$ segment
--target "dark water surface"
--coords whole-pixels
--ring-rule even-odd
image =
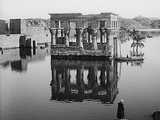
[[[13,50],[14,56],[11,55],[7,56],[8,52],[4,53],[4,55],[0,55],[1,61],[3,61],[0,65],[0,120],[83,120],[112,120],[116,119],[117,105],[120,99],[124,99],[126,116],[130,120],[153,120],[150,116],[153,111],[160,109],[160,59],[159,55],[160,47],[160,37],[145,40],[145,48],[143,48],[145,60],[141,64],[140,62],[128,63],[121,63],[113,61],[76,61],[56,60],[49,55],[49,49],[45,49],[27,52],[24,50]]]

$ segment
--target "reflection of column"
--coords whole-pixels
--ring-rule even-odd
[[[54,83],[57,83],[57,80],[56,77],[57,79],[56,74],[56,69],[57,68],[53,67],[52,72],[52,81],[54,81]]]
[[[97,81],[97,77],[98,71],[97,66],[94,66],[93,69],[93,74],[92,72],[93,78],[93,89],[92,87],[93,91],[93,94],[97,94],[98,91],[97,90],[98,85]]]
[[[89,68],[88,73],[88,84],[89,88],[93,89],[94,93],[95,92],[98,85],[97,82],[97,75],[98,69],[97,71],[97,66],[93,66]]]
[[[93,29],[92,37],[92,41],[93,49],[96,50],[97,50],[97,30],[95,29]]]
[[[117,81],[118,79],[118,65],[117,61],[114,60],[113,63],[113,73],[114,71],[113,75],[114,73],[114,78],[116,79],[113,79]]]
[[[104,88],[105,84],[105,66],[106,65],[102,66],[100,70],[101,70],[100,78],[100,82],[101,86],[103,86]]]
[[[26,59],[19,59],[21,60],[13,61],[11,63],[11,69],[17,71],[26,71],[27,69],[27,67],[28,63]]]
[[[76,42],[78,47],[83,48],[82,36],[82,32],[83,32],[82,28],[76,28]]]
[[[106,76],[107,80],[107,85],[106,83],[107,89],[110,89],[110,86],[111,82],[110,84],[111,80],[111,76],[110,76],[112,71],[111,67],[111,63],[109,62],[106,67],[106,74],[107,78]]]
[[[106,71],[107,69],[107,83],[106,88],[107,86],[107,94],[108,92],[107,96],[108,95],[110,99],[110,102],[113,102],[116,97],[117,93],[118,95],[118,90],[117,86],[118,78],[117,63],[117,62],[113,60],[110,64],[108,64]]]
[[[65,68],[65,94],[68,95],[69,95],[71,90],[70,81],[70,70],[67,68]]]
[[[62,81],[63,83],[62,73],[58,73],[57,75],[58,87],[60,91],[60,88],[62,88]]]
[[[91,88],[92,88],[92,69],[90,67],[88,70],[88,77],[87,75],[88,81],[88,87]]]
[[[112,83],[111,79],[112,79],[110,75],[111,75],[112,70],[111,67],[111,63],[108,63],[106,67],[107,67],[106,70],[106,74],[107,78],[106,76],[107,80],[106,88],[107,94],[108,99],[109,97],[109,102],[111,102],[111,91],[112,93],[111,89],[112,91],[111,86],[111,81]]]
[[[78,88],[79,94],[82,95],[84,94],[84,88],[85,90],[84,86],[84,82],[83,78],[84,72],[84,68],[82,67],[78,67],[77,70],[77,76],[76,76]]]
[[[57,83],[56,70],[54,66],[52,69],[52,79],[50,84],[51,86],[51,97],[52,101],[54,98],[55,100],[58,92],[58,85],[57,87],[58,84]]]

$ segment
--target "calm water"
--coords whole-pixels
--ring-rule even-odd
[[[0,55],[0,120],[67,120],[65,119],[72,120],[113,120],[116,118],[117,104],[120,99],[124,99],[126,116],[130,120],[153,120],[150,116],[153,111],[160,109],[160,93],[159,95],[160,87],[160,59],[159,55],[160,47],[160,37],[145,40],[145,48],[143,48],[145,60],[141,64],[140,62],[128,63],[118,63],[114,61],[72,61],[56,60],[49,55],[49,49],[45,49],[33,51],[18,50],[7,51],[2,55]],[[122,46],[125,46],[130,43],[126,43]],[[125,54],[127,54],[125,50]]]

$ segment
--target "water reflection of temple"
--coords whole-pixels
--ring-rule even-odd
[[[11,67],[11,70],[19,72],[27,71],[28,65],[28,63],[38,61],[44,60],[46,56],[50,54],[50,52],[49,48],[42,49],[36,48],[38,49],[23,48],[25,49],[17,49],[5,50],[3,55],[1,56],[0,61],[0,66],[6,67],[9,66]]]
[[[11,68],[12,70],[21,72],[23,71],[27,71],[27,67],[29,62],[40,61],[40,60],[44,60],[48,53],[49,56],[50,52],[49,54],[49,49],[45,48],[47,49],[37,49],[23,48],[25,49],[21,48],[23,49],[19,49],[19,55],[20,59],[12,61],[11,62]]]
[[[52,57],[51,59],[52,79],[50,84],[51,86],[51,100],[64,101],[68,102],[71,101],[78,101],[80,102],[84,100],[91,100],[102,101],[100,102],[105,103],[112,104],[113,103],[118,93],[117,82],[118,84],[118,66],[117,62],[113,61],[77,61],[61,60],[57,60]]]

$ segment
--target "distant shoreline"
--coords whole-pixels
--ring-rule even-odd
[[[137,29],[138,31],[151,32],[160,32],[160,29],[152,29],[148,28],[150,29]]]

